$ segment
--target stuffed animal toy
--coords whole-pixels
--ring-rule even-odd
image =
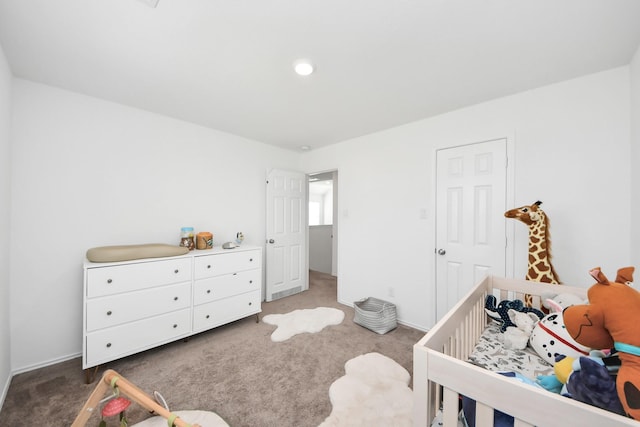
[[[563,309],[573,305],[587,304],[588,300],[583,299],[576,295],[568,293],[562,293],[558,294],[550,293],[542,293],[541,298],[543,307],[547,309],[548,313],[562,311]]]
[[[549,391],[554,392],[603,409],[623,415],[624,414],[621,403],[617,394],[614,375],[616,368],[610,368],[611,363],[605,363],[605,360],[615,359],[615,356],[606,357],[602,351],[593,350],[588,358],[583,356],[576,359],[571,357],[559,356],[554,367],[554,375],[538,376],[536,382]]]
[[[551,312],[536,324],[531,335],[529,343],[539,356],[551,365],[555,365],[557,356],[563,355],[575,358],[589,355],[590,348],[577,342],[571,336],[567,331],[564,324],[563,312]]]
[[[520,312],[510,308],[507,312],[511,322],[517,326],[508,326],[502,336],[504,348],[521,350],[526,348],[531,334],[535,325],[540,319],[534,312]]]
[[[589,357],[580,357],[574,361],[572,366],[573,370],[566,380],[566,389],[570,397],[574,399],[624,416],[624,411],[620,400],[616,390],[616,382],[601,360]]]
[[[615,282],[610,282],[598,267],[588,272],[597,282],[587,291],[590,304],[570,306],[564,310],[564,318],[567,332],[578,342],[589,347],[603,349],[614,348],[618,351],[621,363],[616,382],[618,394],[626,415],[640,421],[640,293],[629,285],[633,280],[633,266],[619,269]]]
[[[534,313],[540,320],[545,316],[540,310],[533,308],[525,307],[523,301],[519,300],[504,300],[496,305],[497,298],[492,295],[487,295],[485,302],[485,311],[487,315],[501,324],[501,332],[505,332],[509,326],[516,327],[518,326],[513,322],[509,316],[508,311],[512,309],[518,312],[527,313]]]
[[[554,365],[554,374],[550,375],[539,375],[536,380],[537,383],[547,390],[555,393],[562,394],[562,391],[567,381],[573,370],[573,366],[574,358],[561,355],[556,358],[556,362]]]

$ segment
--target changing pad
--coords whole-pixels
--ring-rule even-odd
[[[153,258],[175,256],[182,255],[188,253],[189,249],[185,247],[163,244],[142,244],[140,245],[104,246],[89,249],[86,254],[87,259],[92,262],[114,262],[148,258]]]

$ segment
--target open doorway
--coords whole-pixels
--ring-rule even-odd
[[[309,203],[308,209],[309,249],[309,270],[320,272],[337,276],[337,240],[338,234],[337,213],[337,189],[338,175],[337,171],[322,172],[308,175],[309,187],[308,195]]]

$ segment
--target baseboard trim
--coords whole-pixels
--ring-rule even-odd
[[[402,325],[427,333],[429,330],[429,329],[424,327],[424,326],[413,324],[409,322],[406,322],[401,319],[398,319],[397,322]]]
[[[12,377],[19,374],[32,371],[36,369],[47,367],[52,365],[70,360],[76,358],[81,357],[83,353],[75,353],[70,355],[64,356],[58,358],[52,359],[35,364],[15,369],[12,371],[11,376]]]
[[[10,373],[7,378],[6,382],[3,388],[2,393],[0,396],[0,410],[3,406],[13,377],[13,374]]]

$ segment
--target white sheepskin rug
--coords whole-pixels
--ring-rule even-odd
[[[301,333],[316,333],[328,326],[341,324],[344,318],[344,312],[338,309],[325,307],[319,307],[314,309],[300,309],[284,314],[271,314],[263,317],[263,322],[278,327],[271,336],[271,340],[275,342],[281,342]]]
[[[413,398],[412,391],[408,386],[410,379],[410,373],[392,359],[378,353],[368,353],[349,360],[345,365],[345,376],[338,379],[330,386],[329,392],[330,400],[333,406],[331,414],[319,427],[368,427],[375,426],[412,427]]]
[[[172,412],[184,421],[193,424],[197,424],[203,427],[230,427],[220,416],[212,412],[195,410],[185,410]],[[167,419],[160,416],[156,416],[136,424],[130,427],[166,427],[168,424]]]

